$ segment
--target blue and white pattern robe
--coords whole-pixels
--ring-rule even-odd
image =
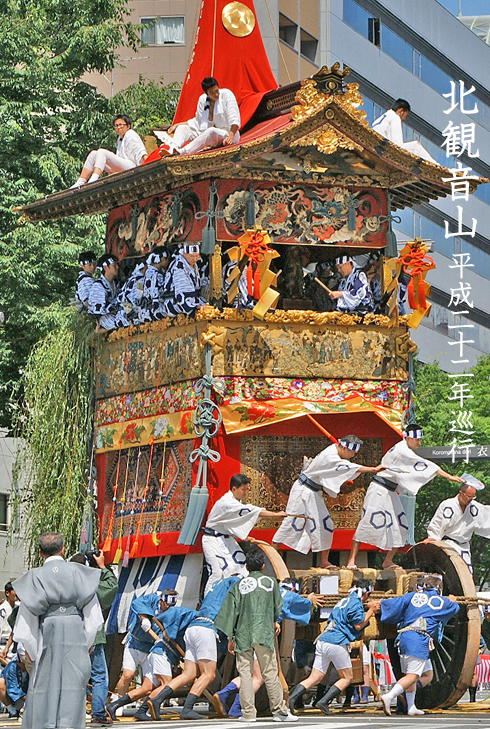
[[[342,292],[342,296],[337,299],[337,309],[344,312],[361,313],[373,312],[375,307],[372,292],[365,273],[354,266],[352,270],[348,276],[341,279],[338,290]]]
[[[165,289],[168,299],[166,302],[166,307],[170,315],[184,314],[188,316],[192,316],[198,306],[203,306],[207,303],[205,298],[201,296],[200,289],[208,283],[208,279],[203,274],[197,264],[193,267],[186,261],[182,254],[178,254],[171,263],[165,277]]]
[[[80,271],[76,281],[74,295],[76,310],[80,313],[88,313],[88,303],[91,289],[94,282],[94,278],[83,271]]]
[[[116,315],[116,327],[126,326],[135,325],[139,322],[141,303],[143,292],[143,282],[146,268],[145,264],[137,264],[133,271],[122,287],[118,295],[118,301],[120,308]]]
[[[139,322],[145,322],[159,320],[165,317],[174,315],[167,309],[168,297],[165,291],[165,279],[163,274],[153,265],[148,265],[143,281],[143,290],[140,307]]]
[[[96,317],[98,322],[99,326],[106,330],[111,330],[116,328],[116,314],[118,306],[117,297],[118,292],[117,285],[113,282],[109,282],[103,275],[94,281],[90,293],[88,304],[88,311]]]

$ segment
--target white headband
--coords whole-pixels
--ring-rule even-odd
[[[84,265],[88,265],[92,263],[96,263],[96,259],[90,258],[92,259],[80,260],[79,261],[79,265],[84,266]]]
[[[335,265],[346,263],[348,262],[353,264],[354,263],[353,259],[350,256],[346,255],[342,255],[344,256],[340,256],[335,259]]]
[[[193,254],[200,253],[200,244],[198,243],[193,243],[191,244],[184,244],[182,247],[182,252],[188,254]]]
[[[155,263],[159,263],[162,259],[169,257],[166,251],[159,253],[150,253],[147,257],[146,262],[150,265]]]
[[[352,451],[357,452],[360,450],[361,444],[354,443],[347,441],[343,440],[339,440],[339,444],[340,446]]]
[[[349,590],[349,593],[355,592],[360,599],[364,594],[369,593],[371,593],[372,589],[371,586],[367,586],[363,587],[354,587]]]
[[[300,592],[300,586],[299,582],[282,582],[281,581],[280,586],[285,588],[291,591]]]
[[[157,592],[157,594],[162,602],[163,602],[168,605],[175,605],[177,601],[177,595],[169,594],[162,594],[162,592]]]
[[[102,271],[104,267],[105,268],[108,267],[108,266],[117,262],[117,259],[110,257],[110,258],[106,260],[101,264],[97,266],[98,270]]]
[[[413,430],[404,430],[402,434],[404,438],[408,437],[418,439],[422,439],[423,435],[423,431],[420,429],[415,429],[417,430],[411,429]]]

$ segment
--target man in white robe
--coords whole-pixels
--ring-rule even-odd
[[[217,580],[223,579],[235,574],[246,576],[248,572],[245,566],[245,555],[235,539],[245,540],[260,517],[284,518],[287,513],[282,511],[273,512],[251,504],[243,504],[250,479],[242,474],[236,474],[231,477],[230,484],[230,490],[215,503],[210,512],[203,531],[202,543],[203,551],[209,575],[205,590],[205,595]]]
[[[441,502],[427,528],[428,538],[424,541],[447,541],[446,546],[450,547],[458,553],[467,565],[472,575],[470,540],[474,534],[490,539],[490,506],[475,502],[476,491],[484,487],[482,483],[473,477],[463,473],[463,480],[457,495]]]
[[[338,569],[329,562],[329,553],[333,536],[333,524],[323,498],[323,492],[333,497],[338,495],[344,482],[355,478],[362,473],[377,473],[382,466],[371,467],[349,463],[359,450],[363,442],[351,434],[322,450],[308,465],[304,466],[298,478],[294,483],[290,492],[286,509],[286,513],[297,516],[288,516],[273,537],[273,544],[277,549],[283,544],[298,552],[305,554],[311,550],[320,553],[320,567]]]
[[[444,471],[436,464],[418,455],[414,451],[421,446],[422,431],[417,424],[407,425],[403,433],[404,439],[388,450],[381,462],[383,473],[374,477],[368,488],[363,502],[362,515],[354,535],[347,568],[356,569],[355,561],[361,541],[387,552],[382,564],[382,568],[400,568],[393,561],[393,557],[399,548],[405,545],[409,527],[399,494],[409,494],[415,497],[420,488],[437,475],[458,483],[462,481],[461,477],[451,475]]]
[[[391,142],[428,162],[437,163],[424,148],[419,141],[403,142],[402,122],[406,119],[411,109],[407,100],[399,99],[394,102],[392,107],[374,121],[372,125],[373,129]]]
[[[97,631],[103,624],[103,618],[96,594],[101,572],[84,565],[63,561],[63,536],[48,532],[39,538],[40,555],[44,562],[42,566],[29,571],[13,583],[16,593],[21,601],[14,629],[13,640],[22,642],[33,664],[22,723],[24,729],[85,729],[86,719],[86,685],[90,677],[91,667],[89,652]]]
[[[217,81],[212,77],[205,77],[200,84],[204,93],[199,97],[195,117],[186,122],[173,125],[168,129],[168,134],[173,134],[173,138],[167,149],[161,150],[161,155],[176,154],[194,154],[205,148],[224,146],[238,143],[240,138],[239,129],[241,124],[239,108],[235,96],[231,90],[224,88],[220,89]]]

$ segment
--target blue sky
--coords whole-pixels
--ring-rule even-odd
[[[462,15],[490,15],[490,0],[461,0],[461,9]],[[458,0],[438,0],[438,2],[455,15],[457,14],[459,5]]]

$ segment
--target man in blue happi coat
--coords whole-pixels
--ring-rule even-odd
[[[433,677],[432,666],[429,655],[443,627],[460,610],[453,595],[442,597],[442,579],[440,575],[429,574],[417,581],[417,591],[396,598],[381,600],[381,621],[396,624],[399,632],[396,643],[400,657],[401,670],[405,675],[399,679],[389,692],[383,695],[381,699],[385,714],[390,715],[390,706],[393,699],[405,692],[407,701],[408,715],[412,716],[425,713],[415,706],[415,693],[418,681],[421,686],[429,684]]]
[[[114,722],[117,709],[143,697],[148,697],[155,686],[167,685],[172,680],[172,667],[178,663],[181,654],[172,641],[179,642],[185,630],[195,616],[197,611],[175,606],[178,595],[175,590],[167,589],[162,591],[141,596],[132,601],[128,618],[128,632],[123,657],[123,673],[117,688],[125,695],[107,705],[107,712]],[[138,665],[142,667],[143,681],[140,688],[127,692],[128,687]],[[147,715],[148,704],[146,699],[136,712],[135,719],[145,721],[149,719]],[[151,629],[160,639],[157,643],[149,633]],[[165,636],[157,624],[153,619],[158,620],[165,632]]]
[[[124,283],[117,296],[117,300],[119,307],[115,319],[116,327],[123,327],[140,324],[142,296],[143,298],[143,284],[147,267],[146,260],[136,264],[133,270]]]
[[[351,683],[353,676],[350,654],[350,643],[360,638],[371,617],[379,606],[379,602],[369,601],[372,585],[370,580],[357,580],[347,596],[343,598],[336,604],[331,613],[329,622],[317,641],[314,663],[310,675],[295,687],[290,695],[289,702],[290,709],[293,713],[296,702],[306,691],[320,682],[326,673],[331,662],[336,668],[339,678],[328,690],[316,705],[324,714],[330,714],[329,704]]]
[[[214,583],[204,598],[199,610],[188,625],[184,635],[185,649],[184,668],[181,674],[170,681],[162,690],[158,689],[151,694],[148,702],[150,713],[157,721],[160,717],[160,708],[163,701],[173,696],[175,691],[187,684],[192,683],[180,715],[180,719],[201,719],[205,717],[193,710],[193,706],[215,677],[217,658],[217,632],[214,626],[214,621],[230,588],[240,579],[242,575],[232,575]],[[196,678],[198,667],[200,675]],[[219,713],[218,702],[215,706]]]
[[[9,718],[18,718],[21,710],[24,704],[29,682],[29,677],[24,662],[25,656],[25,652],[20,642],[17,647],[17,652],[14,656],[0,672],[0,702],[6,706]]]
[[[91,289],[94,282],[94,277],[97,257],[92,251],[84,251],[79,256],[79,261],[80,271],[76,280],[73,305],[76,310],[80,313],[88,313],[88,302]]]

